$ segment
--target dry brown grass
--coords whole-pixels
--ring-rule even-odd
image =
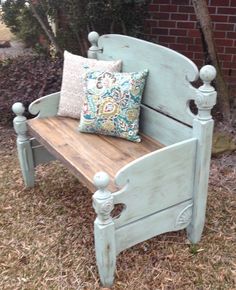
[[[94,254],[93,241],[93,221],[95,216],[91,206],[91,194],[71,175],[57,162],[37,168],[37,186],[32,189],[24,189],[17,160],[15,146],[15,140],[12,130],[1,128],[0,153],[1,153],[0,168],[0,289],[99,289],[99,283]],[[236,155],[230,157],[226,155],[212,163],[211,178],[206,227],[201,242],[195,246],[188,244],[184,231],[162,235],[140,244],[118,255],[116,279],[113,289],[117,290],[170,289],[235,289],[236,266],[235,227]]]

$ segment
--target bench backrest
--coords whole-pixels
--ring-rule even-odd
[[[127,72],[138,71],[148,68],[149,73],[142,102],[141,119],[140,123],[141,131],[157,139],[167,145],[192,137],[192,132],[191,128],[194,116],[189,109],[189,104],[190,100],[195,99],[197,90],[192,86],[190,82],[195,81],[198,77],[198,70],[195,64],[186,57],[168,48],[149,42],[127,36],[110,34],[99,37],[98,42],[99,49],[96,53],[97,59],[108,60],[116,60],[121,59],[123,64],[123,71]]]

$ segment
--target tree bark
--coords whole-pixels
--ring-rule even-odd
[[[218,93],[218,100],[221,111],[223,115],[224,120],[230,122],[230,108],[229,95],[229,91],[224,79],[219,61],[217,53],[216,46],[213,34],[211,19],[209,13],[206,0],[192,0],[197,20],[200,26],[200,30],[202,38],[203,45],[203,49],[205,54],[205,59],[206,63],[211,64],[216,68],[217,72],[216,81],[215,85]]]
[[[37,20],[45,33],[48,37],[50,41],[54,46],[56,50],[56,53],[61,55],[62,54],[62,50],[61,49],[57,43],[57,42],[54,36],[52,31],[51,31],[49,27],[50,27],[48,23],[48,28],[47,26],[44,22],[43,20],[37,11],[37,10],[34,5],[34,1],[28,1],[31,9],[34,16]]]

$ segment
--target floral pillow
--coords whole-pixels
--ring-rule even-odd
[[[143,92],[148,71],[146,70],[140,72],[124,73],[100,72],[88,72],[87,77],[86,100],[83,107],[78,131],[90,133],[96,133],[124,138],[136,142],[140,142],[141,140],[138,134],[139,128],[139,121],[140,107],[142,95]]]
[[[121,69],[121,61],[101,61],[93,59],[89,59],[76,55],[70,53],[66,51],[64,53],[64,61],[62,82],[60,102],[59,103],[58,115],[63,116],[79,119],[80,118],[81,112],[85,97],[84,89],[85,85],[85,78],[86,74],[89,70],[119,72]]]

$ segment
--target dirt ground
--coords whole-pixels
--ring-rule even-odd
[[[82,289],[91,290],[100,289],[97,270],[95,264],[93,233],[93,223],[95,215],[91,205],[91,193],[85,188],[57,161],[37,168],[36,186],[31,189],[25,189],[22,180],[16,154],[15,137],[12,129],[1,127],[0,152],[0,263],[0,289]],[[236,290],[236,256],[235,252],[236,234],[235,205],[236,183],[236,154],[229,155],[225,154],[217,159],[213,159],[211,167],[209,195],[207,211],[206,224],[201,242],[197,245],[192,245],[188,242],[184,231],[165,234],[151,239],[123,252],[118,256],[116,278],[113,289],[146,290],[188,289]]]
[[[3,22],[2,23],[0,18],[0,41],[9,41],[15,38],[14,37],[14,36],[6,26]]]
[[[11,47],[7,48],[0,48],[0,60],[3,60],[9,58],[13,58],[19,56],[28,54],[32,54],[32,50],[27,48],[27,50],[25,47],[23,43],[16,39],[16,38],[5,25],[5,24],[0,21],[0,42],[9,41],[10,41]]]

